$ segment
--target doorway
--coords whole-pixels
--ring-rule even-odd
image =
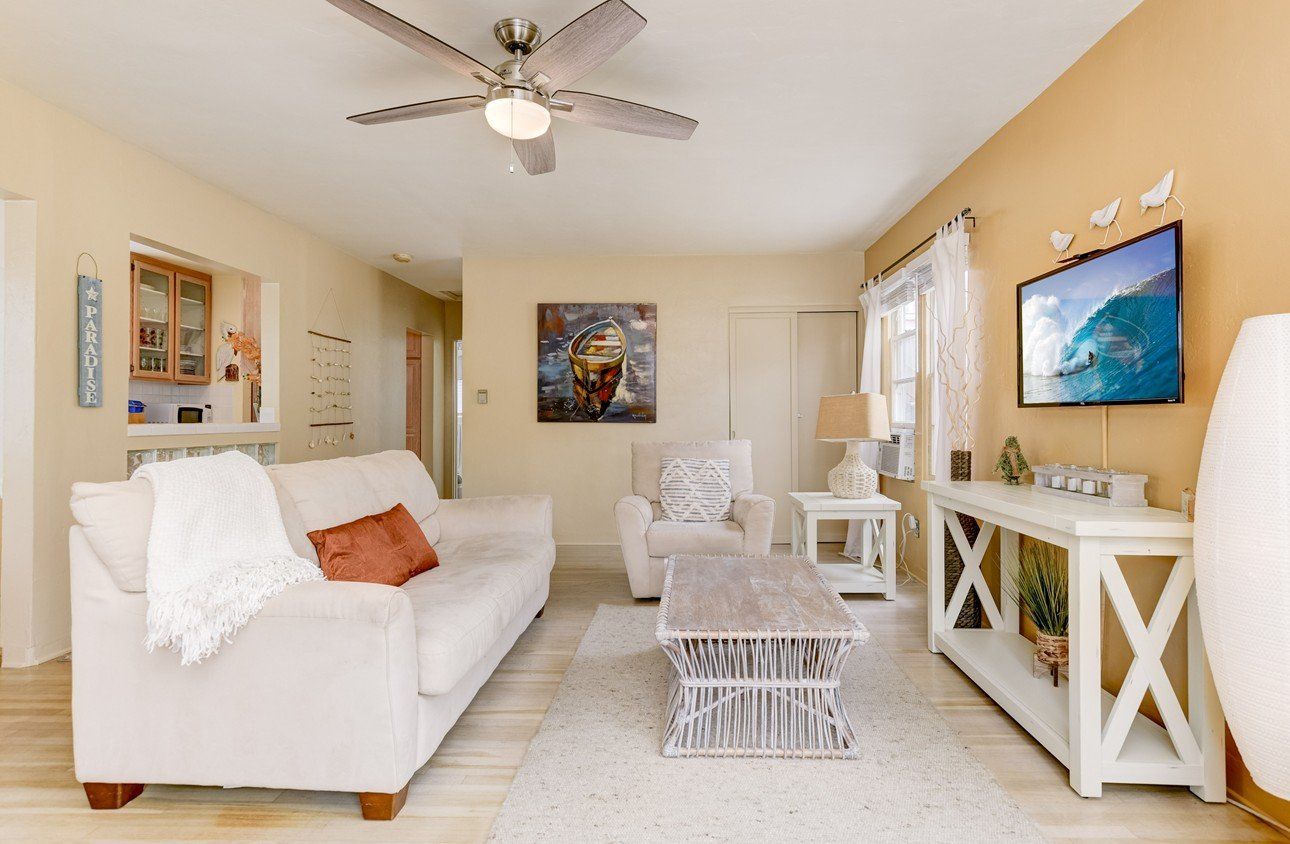
[[[461,498],[463,481],[462,468],[462,436],[464,401],[464,390],[463,383],[464,375],[462,354],[463,350],[462,340],[454,340],[453,361],[453,443],[454,454],[453,467],[453,498]]]
[[[406,418],[406,427],[405,448],[422,458],[422,415],[423,377],[422,356],[423,334],[408,329],[406,337],[406,391],[405,396]]]
[[[858,309],[840,306],[792,310],[770,308],[737,309],[730,312],[730,438],[752,440],[755,490],[777,499],[773,541],[780,544],[789,541],[791,508],[787,492],[827,490],[827,472],[842,459],[844,445],[819,442],[814,438],[820,396],[855,391],[858,381]],[[820,525],[820,542],[844,541],[846,525],[842,522],[825,522]]]

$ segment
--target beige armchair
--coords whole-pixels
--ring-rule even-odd
[[[661,596],[667,556],[675,554],[768,554],[770,549],[775,505],[773,498],[753,492],[752,452],[750,440],[686,442],[633,442],[632,447],[632,494],[617,501],[615,512],[622,552],[632,593],[635,598],[652,598]],[[661,520],[660,499],[661,462],[664,457],[687,457],[730,460],[732,510],[730,520],[717,522],[677,522]]]

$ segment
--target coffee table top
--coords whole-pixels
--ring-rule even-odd
[[[660,641],[679,638],[782,638],[789,634],[817,638],[847,638],[865,642],[869,635],[811,560],[800,556],[712,556],[676,555],[669,558],[656,631]]]

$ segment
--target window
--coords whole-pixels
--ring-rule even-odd
[[[916,299],[902,304],[889,314],[889,348],[891,396],[891,425],[911,429],[915,428],[918,366],[918,302]]]
[[[930,253],[924,253],[895,275],[881,282],[881,307],[886,327],[886,344],[884,365],[886,394],[890,397],[890,421],[892,428],[913,433],[917,424],[917,403],[921,350],[919,330],[920,308],[925,307],[925,295],[930,288],[931,276]]]

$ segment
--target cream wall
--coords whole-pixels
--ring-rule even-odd
[[[1117,196],[1125,197],[1119,218],[1127,238],[1158,225],[1159,209],[1139,218],[1136,200],[1169,168],[1177,168],[1175,191],[1188,206],[1184,224],[1184,271],[1186,404],[1115,408],[1110,411],[1110,466],[1149,474],[1148,498],[1153,505],[1178,510],[1180,489],[1195,485],[1204,432],[1216,386],[1241,321],[1252,315],[1290,311],[1290,294],[1280,242],[1287,215],[1280,192],[1290,181],[1290,160],[1282,150],[1290,129],[1283,84],[1290,75],[1290,5],[1278,0],[1253,0],[1219,5],[1203,0],[1147,0],[901,219],[865,253],[870,267],[883,267],[964,206],[971,206],[980,223],[973,235],[972,268],[984,292],[987,379],[974,462],[976,478],[987,478],[1004,436],[1016,433],[1030,462],[1100,463],[1100,409],[1017,409],[1015,285],[1054,267],[1049,231],[1075,231],[1074,252],[1096,247],[1102,234],[1087,231],[1088,215]],[[1288,825],[1290,804],[1263,794],[1250,783],[1229,739],[1229,784],[1239,799]],[[1164,563],[1142,562],[1126,571],[1140,600],[1154,601],[1166,576]],[[1105,682],[1114,688],[1120,683],[1132,654],[1116,629],[1107,639]],[[922,517],[925,499],[914,484],[884,481],[885,490]],[[925,536],[910,543],[910,563],[919,577],[925,573]],[[1184,674],[1176,631],[1168,662],[1176,679]]]
[[[67,530],[71,522],[67,501],[73,480],[106,481],[124,478],[126,446],[139,447],[140,439],[127,441],[124,411],[128,385],[129,247],[132,233],[254,274],[281,286],[281,433],[210,438],[204,441],[280,441],[280,460],[293,461],[404,446],[404,338],[407,327],[422,331],[443,342],[443,303],[353,258],[321,240],[7,83],[0,82],[0,113],[5,117],[0,137],[0,189],[34,200],[36,211],[36,276],[35,447],[32,556],[10,541],[19,512],[6,501],[7,529],[1,607],[5,665],[21,665],[52,658],[69,648]],[[355,341],[354,398],[357,439],[338,448],[308,450],[309,346],[306,334],[328,290],[333,290],[349,336]],[[104,409],[79,409],[75,400],[74,302],[76,258],[82,250],[94,254],[104,281]],[[443,401],[436,409],[434,445],[441,441]],[[432,466],[442,472],[442,449],[433,448]],[[148,438],[149,447],[176,444],[171,438]]]
[[[556,541],[563,543],[618,543],[612,512],[615,500],[630,492],[629,445],[634,440],[724,439],[729,436],[728,313],[732,306],[853,304],[864,266],[861,254],[713,256],[563,258],[498,260],[467,257],[464,263],[464,352],[465,376],[464,469],[465,493],[470,496],[500,493],[543,492],[554,495]],[[653,424],[536,423],[536,305],[540,302],[597,302],[653,302],[658,305],[657,422]],[[476,389],[489,390],[489,404],[475,404]]]

